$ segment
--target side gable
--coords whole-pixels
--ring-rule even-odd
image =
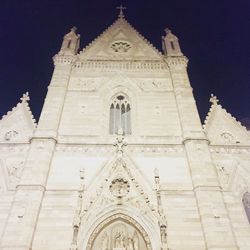
[[[27,93],[22,96],[21,101],[10,111],[5,115],[4,115],[0,121],[0,142],[28,142],[31,137],[36,126],[35,119],[34,119],[29,106],[28,102],[29,98],[28,93]]]
[[[151,44],[132,27],[125,19],[120,17],[116,20],[114,24],[110,26],[107,30],[98,37],[82,51],[79,55],[79,60],[162,60],[162,54]]]
[[[216,97],[212,96],[210,100],[212,103],[210,110],[205,120],[204,125],[204,129],[208,137],[212,144],[250,144],[250,136],[246,128],[229,113],[218,104]]]

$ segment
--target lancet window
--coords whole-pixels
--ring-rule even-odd
[[[123,134],[131,134],[131,107],[129,102],[125,96],[121,94],[120,94],[116,96],[115,96],[112,101],[110,107],[110,123],[109,130],[110,134],[117,134],[119,130],[121,130],[122,128]]]
[[[250,222],[250,193],[248,192],[247,192],[243,195],[243,199],[242,200],[246,214],[248,218],[249,224]]]

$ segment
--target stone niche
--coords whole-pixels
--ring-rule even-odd
[[[143,250],[147,250],[151,249],[150,243],[148,242],[148,238],[145,234],[145,232],[140,232],[140,230],[132,223],[121,218],[116,218],[118,219],[114,220],[95,231],[92,236],[88,245],[88,250]]]

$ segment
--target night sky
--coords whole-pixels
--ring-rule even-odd
[[[209,101],[210,92],[217,95],[223,107],[239,120],[250,116],[250,0],[244,0],[180,0],[123,0],[119,1],[111,0],[26,0],[0,0],[0,83],[1,87],[0,96],[0,115],[4,114],[15,106],[24,92],[29,91],[31,99],[30,103],[31,109],[36,119],[39,117],[53,69],[52,57],[59,51],[63,37],[72,26],[77,26],[81,37],[81,49],[94,39],[116,20],[118,13],[116,7],[121,3],[127,7],[125,15],[128,22],[161,51],[161,37],[164,33],[164,29],[168,27],[178,36],[182,50],[189,59],[189,74],[194,93],[202,120],[203,120],[210,106]]]

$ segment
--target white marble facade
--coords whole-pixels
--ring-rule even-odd
[[[35,123],[28,105],[29,95],[25,94],[15,108],[0,120],[0,250],[177,250],[250,250],[250,133],[221,106],[215,96],[211,97],[211,108],[202,126],[187,73],[187,59],[181,51],[177,37],[168,29],[162,38],[163,52],[158,51],[129,24],[121,12],[117,20],[90,44],[79,52],[80,37],[74,28],[64,37],[61,49],[53,58],[55,67],[39,121]]]

